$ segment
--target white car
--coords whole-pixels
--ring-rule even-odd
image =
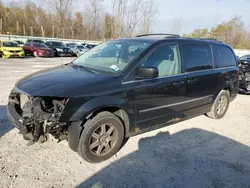
[[[90,49],[82,45],[77,45],[71,48],[72,50],[76,55],[78,57],[85,53],[85,52],[89,50]]]
[[[18,44],[18,46],[23,47],[24,46],[24,42],[16,40],[14,41],[12,41]]]

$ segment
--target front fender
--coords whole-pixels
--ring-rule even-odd
[[[112,107],[117,107],[124,110],[127,113],[129,121],[129,125],[125,123],[126,131],[126,135],[130,130],[130,125],[133,124],[134,119],[133,110],[131,106],[124,100],[120,98],[111,96],[103,96],[105,97],[101,97],[93,99],[83,104],[77,109],[76,109],[74,113],[67,113],[67,109],[66,108],[64,114],[62,114],[60,122],[61,121],[63,121],[68,122],[68,121],[72,122],[68,129],[68,142],[69,146],[73,151],[77,151],[77,149],[82,129],[82,123],[87,117],[89,115],[94,112],[103,108]]]
[[[79,103],[81,101],[72,102],[71,104],[67,105],[60,119],[61,122],[76,121],[80,121],[84,120],[87,116],[97,110],[108,107],[117,107],[126,111],[130,117],[131,118],[133,119],[133,108],[124,99],[114,96],[103,96],[101,97],[95,98],[86,102],[87,101],[82,102],[82,104],[78,104],[76,109],[75,105],[75,103]]]

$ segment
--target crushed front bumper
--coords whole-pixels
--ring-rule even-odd
[[[242,77],[239,81],[239,93],[241,93],[250,94],[250,78],[249,76],[246,76]]]
[[[28,133],[27,128],[24,124],[24,120],[18,113],[15,106],[15,103],[13,103],[9,102],[7,108],[7,114],[8,118],[13,125],[18,129],[19,129],[22,134],[26,134]]]
[[[239,88],[239,93],[248,94],[250,94],[250,88],[249,90],[245,88]]]

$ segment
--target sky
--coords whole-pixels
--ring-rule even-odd
[[[215,26],[224,21],[230,20],[233,16],[237,14],[241,16],[244,23],[250,29],[250,0],[155,0],[158,8],[157,11],[152,28],[152,32],[165,33],[171,33],[176,32],[180,34],[192,32],[194,29],[203,28],[210,28]],[[87,0],[76,0],[76,4],[74,6],[74,10],[84,10],[83,2]],[[107,12],[110,8],[109,0],[103,0],[103,7]],[[40,5],[38,6],[43,6],[45,0],[33,0],[33,1]],[[7,3],[11,0],[3,0],[3,2]],[[24,0],[16,0],[18,3]],[[173,25],[177,22],[177,27]]]

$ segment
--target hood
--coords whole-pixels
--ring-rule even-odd
[[[46,96],[69,97],[73,97],[85,95],[88,91],[93,93],[93,89],[98,88],[102,88],[99,86],[105,85],[104,82],[111,78],[111,76],[90,72],[88,70],[75,68],[70,64],[68,65],[64,65],[48,69],[34,73],[25,77],[21,79],[16,83],[16,87],[20,90],[32,96]],[[95,88],[90,86],[95,82]]]
[[[13,51],[23,50],[21,47],[2,47],[4,51],[5,50],[15,50]]]

